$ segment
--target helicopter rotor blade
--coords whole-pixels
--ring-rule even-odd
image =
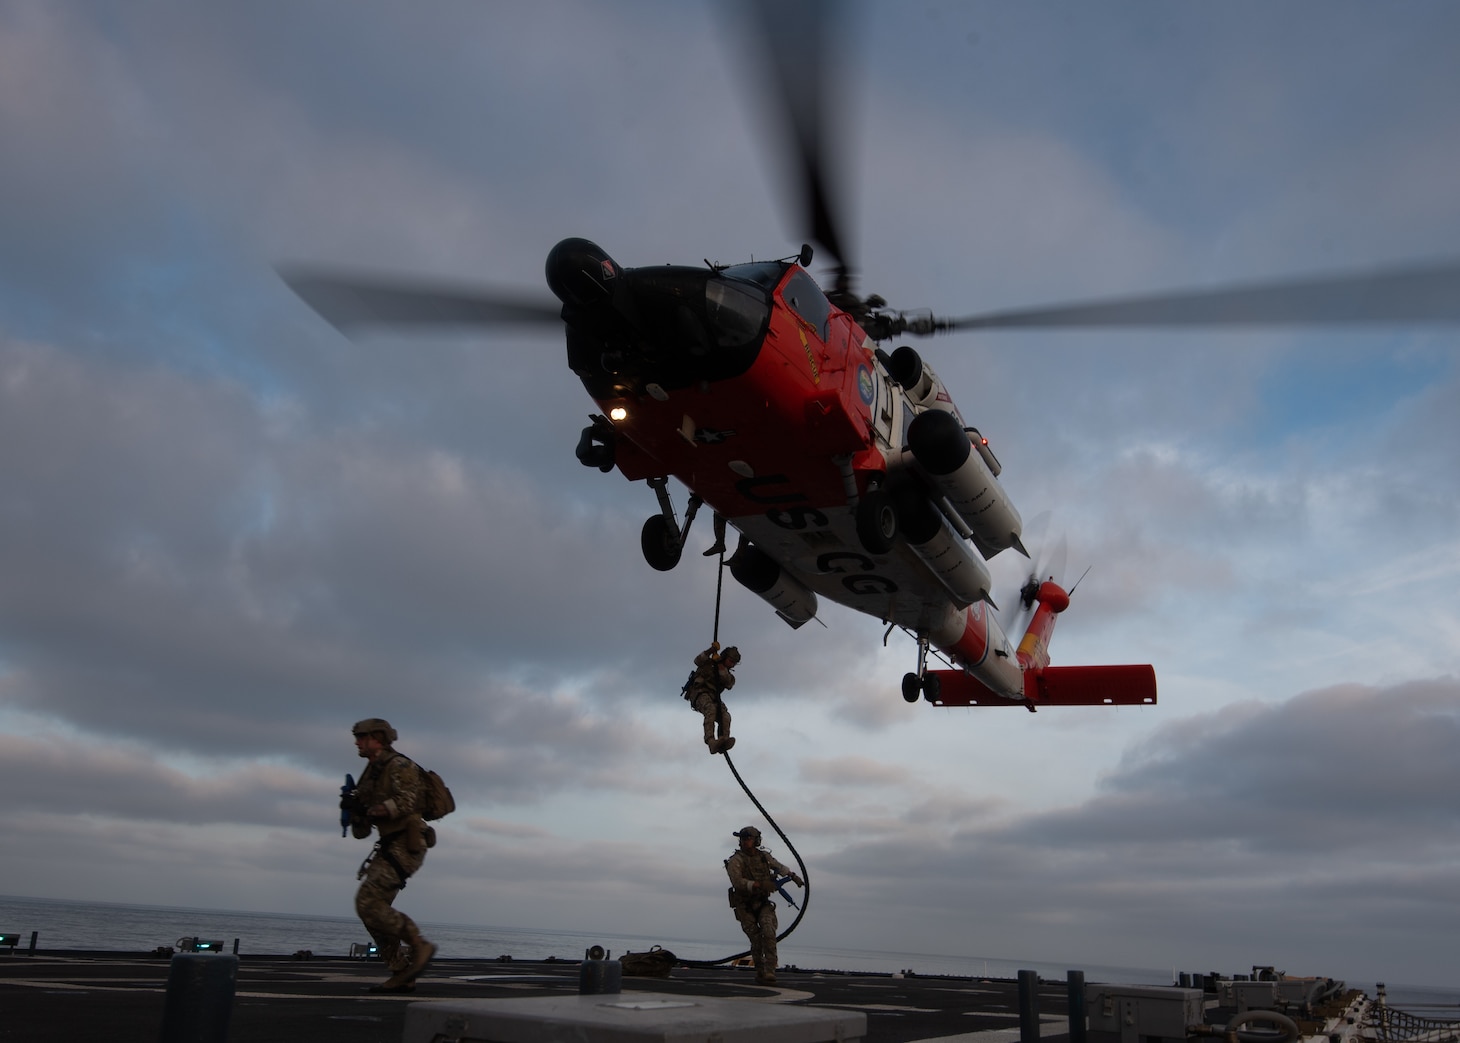
[[[933,320],[936,332],[981,329],[1088,327],[1210,327],[1252,325],[1395,323],[1428,322],[1447,323],[1460,321],[1460,258],[1349,274],[1251,284],[1204,290],[1172,292],[1026,309],[1006,310],[948,320]]]
[[[847,276],[855,269],[845,233],[847,228],[831,176],[842,151],[830,128],[831,105],[845,101],[845,93],[830,75],[828,55],[836,50],[840,22],[828,0],[810,0],[789,4],[766,0],[756,0],[749,18],[756,48],[768,58],[776,92],[767,104],[777,110],[789,131],[801,222],[813,241],[834,259],[839,273]]]
[[[561,323],[561,305],[523,295],[477,288],[465,289],[393,277],[356,275],[305,268],[284,267],[278,270],[282,279],[310,307],[339,330],[346,333],[365,326],[402,325],[472,326],[548,325]]]

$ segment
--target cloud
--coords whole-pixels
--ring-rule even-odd
[[[843,757],[839,758],[808,758],[801,763],[800,775],[805,781],[833,786],[860,786],[894,784],[906,781],[907,773],[900,768],[858,757]]]
[[[1192,965],[1217,953],[1239,965],[1245,953],[1267,952],[1280,961],[1308,960],[1304,972],[1315,971],[1322,941],[1341,945],[1329,974],[1378,974],[1379,967],[1342,942],[1370,931],[1387,940],[1416,925],[1417,909],[1456,888],[1452,759],[1445,755],[1460,727],[1460,681],[1442,678],[1382,688],[1352,685],[1308,692],[1277,704],[1250,703],[1170,722],[1128,750],[1092,797],[1064,808],[970,823],[942,841],[908,845],[906,838],[850,844],[820,865],[867,899],[894,888],[922,909],[963,909],[939,935],[952,946],[960,930],[1026,942],[1025,955],[1040,956],[1040,945],[1062,944],[1090,960],[1139,963],[1141,953],[1168,952]],[[1388,953],[1398,976],[1428,974],[1424,960]]]

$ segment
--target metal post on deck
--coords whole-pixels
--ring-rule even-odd
[[[600,946],[594,945],[585,951],[585,957],[580,966],[579,993],[587,995],[602,994],[617,994],[621,992],[622,984],[622,963],[608,959],[610,954]]]
[[[1037,991],[1039,978],[1037,972],[1030,970],[1018,970],[1018,1003],[1021,1043],[1040,1043],[1041,1039]]]
[[[1086,1015],[1084,973],[1078,970],[1068,970],[1067,975],[1067,999],[1069,1038],[1070,1043],[1086,1043],[1087,1020]]]
[[[211,953],[178,953],[171,960],[160,1039],[160,1043],[226,1043],[239,961],[237,956]]]
[[[32,930],[31,935],[28,955],[34,956],[36,950],[38,937],[38,931]]]

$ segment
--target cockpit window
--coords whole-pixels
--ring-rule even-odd
[[[730,266],[723,270],[723,275],[753,283],[768,291],[773,291],[780,281],[787,267],[786,262],[774,261],[754,262]]]
[[[636,395],[652,383],[669,392],[703,382],[728,379],[746,372],[756,361],[771,320],[774,283],[766,287],[755,281],[728,276],[724,270],[665,265],[624,270],[617,294],[602,307],[565,308],[569,364],[595,398],[613,397],[631,389]]]
[[[723,278],[711,278],[706,285],[706,302],[708,323],[717,347],[738,347],[759,340],[770,309],[768,293],[749,283]]]
[[[816,330],[823,341],[827,340],[830,303],[816,284],[804,270],[798,270],[788,280],[782,294],[785,301],[796,313]]]

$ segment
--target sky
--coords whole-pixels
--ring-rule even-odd
[[[716,568],[701,528],[675,572],[649,570],[638,548],[651,490],[579,465],[572,451],[594,405],[566,365],[561,330],[394,332],[345,339],[287,290],[277,264],[362,268],[546,296],[542,261],[564,236],[593,238],[625,266],[791,256],[808,236],[792,206],[762,65],[724,8],[685,2],[270,0],[225,4],[0,0],[0,787],[0,893],[349,917],[363,844],[336,833],[342,775],[359,771],[350,725],[380,715],[400,730],[399,749],[445,776],[459,805],[400,907],[422,920],[743,943],[722,891],[733,830],[756,823],[782,861],[791,854],[700,740],[700,720],[677,696],[694,657],[714,636]],[[1050,648],[1055,663],[1153,663],[1161,696],[1152,708],[942,709],[902,701],[897,682],[917,657],[910,639],[824,601],[819,624],[792,631],[751,593],[727,581],[718,634],[744,653],[733,694],[737,769],[807,863],[814,896],[794,945],[1238,973],[1256,964],[1365,982],[1456,985],[1460,888],[1460,328],[1435,324],[1190,332],[1121,330],[960,334],[917,344],[1002,460],[1004,488],[1027,520],[1047,510],[1081,583]],[[950,314],[1374,268],[1460,255],[1459,8],[1449,2],[944,3],[852,4],[825,43],[842,75],[840,188],[865,289],[901,307]]]

